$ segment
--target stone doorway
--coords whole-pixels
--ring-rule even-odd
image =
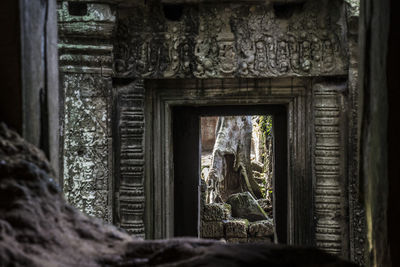
[[[148,237],[159,238],[187,235],[199,236],[199,202],[200,168],[199,117],[214,115],[272,114],[277,122],[275,131],[280,133],[276,144],[276,154],[282,158],[276,161],[276,177],[286,177],[286,179],[275,179],[276,195],[275,218],[276,232],[275,239],[282,243],[292,243],[294,238],[294,225],[296,220],[297,236],[301,231],[310,232],[298,243],[307,244],[306,238],[312,238],[312,180],[307,177],[302,184],[292,182],[301,173],[291,171],[295,163],[306,171],[310,171],[310,166],[306,156],[306,149],[309,127],[304,123],[308,115],[306,102],[305,82],[300,79],[269,79],[251,80],[229,79],[217,79],[208,81],[184,80],[159,80],[147,81],[145,97],[146,122],[145,135],[146,149],[146,190],[152,190],[146,194],[146,204],[146,228]],[[295,155],[288,153],[293,146],[302,147],[302,154]],[[296,210],[296,206],[303,207],[304,212],[300,213]],[[307,212],[303,205],[310,207]],[[190,155],[187,151],[193,151]]]
[[[225,239],[229,242],[252,242],[275,239],[276,242],[287,243],[287,223],[288,213],[287,190],[287,120],[286,107],[282,105],[246,105],[224,106],[183,106],[179,105],[172,108],[173,159],[174,163],[173,174],[174,178],[174,236],[198,236],[206,238]],[[273,179],[274,189],[274,200],[273,216],[275,223],[274,228],[271,221],[265,225],[269,217],[265,214],[264,220],[260,219],[264,212],[260,210],[259,218],[245,216],[237,214],[237,210],[233,210],[233,215],[237,218],[233,218],[230,209],[230,205],[225,203],[226,199],[217,201],[221,203],[208,203],[205,199],[206,192],[204,187],[201,183],[200,156],[201,158],[200,118],[206,116],[235,116],[239,118],[245,118],[242,116],[261,115],[269,114],[273,116],[276,125],[274,129],[275,141],[275,175]],[[244,193],[237,196],[246,197],[257,205],[253,196]],[[233,155],[227,155],[227,162],[232,164],[235,160]],[[231,173],[240,175],[237,171]],[[247,189],[254,195],[252,189]]]

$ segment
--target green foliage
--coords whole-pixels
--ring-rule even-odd
[[[259,120],[259,124],[262,132],[267,136],[272,136],[272,116],[260,116]]]
[[[272,126],[273,128],[272,116],[260,116],[258,120],[258,124],[262,133],[263,136],[262,141],[264,144],[264,146],[266,146],[266,142],[271,138],[272,138]],[[260,186],[260,190],[263,197],[263,198],[267,198],[267,193],[272,193],[271,189],[267,188],[266,180],[263,180],[262,186]],[[267,151],[263,150],[262,157],[264,165],[264,173],[268,172],[267,171],[267,165],[265,164],[265,160],[267,157]]]
[[[261,188],[260,186],[261,195],[262,193],[262,198],[264,198],[265,200],[266,196],[266,189],[263,185]]]

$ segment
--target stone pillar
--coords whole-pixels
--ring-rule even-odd
[[[111,79],[113,62],[111,38],[116,19],[114,12],[107,2],[97,3],[91,3],[83,1],[59,1],[58,6],[60,86],[63,102],[64,110],[61,116],[62,128],[62,140],[61,144],[62,156],[63,191],[68,202],[87,214],[100,218],[107,222],[112,222],[112,183],[111,179],[112,159],[111,129],[110,124],[112,83]]]
[[[119,143],[114,149],[116,157],[115,179],[116,205],[115,223],[133,236],[145,238],[144,215],[145,200],[144,191],[144,93],[145,93],[143,81],[139,79],[131,84],[120,87],[116,86],[116,90],[117,96],[115,97],[116,115],[116,120],[114,124],[115,130],[114,134]]]
[[[358,80],[359,44],[358,40],[359,18],[359,1],[348,1],[347,16],[348,31],[347,33],[349,52],[348,86],[349,90],[348,99],[350,107],[349,111],[349,131],[348,140],[349,144],[348,149],[348,160],[349,164],[348,169],[349,222],[349,227],[350,253],[349,258],[361,266],[365,266],[367,257],[366,240],[366,231],[365,208],[362,202],[362,192],[360,192],[360,187],[361,181],[359,176],[360,172],[359,166],[360,160],[360,149],[359,145],[360,141],[358,125],[360,111],[362,106],[359,102],[359,84]]]
[[[315,190],[314,195],[315,215],[314,213],[315,225],[315,237],[317,247],[329,252],[347,257],[347,217],[345,212],[346,198],[345,186],[346,174],[344,165],[345,159],[345,153],[343,143],[343,116],[342,112],[343,108],[342,98],[340,93],[345,87],[329,84],[316,84],[314,87],[314,132],[315,136],[314,157]]]

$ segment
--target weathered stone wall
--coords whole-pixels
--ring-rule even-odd
[[[113,57],[112,53],[113,47],[110,41],[116,18],[115,14],[107,4],[73,2],[69,1],[60,1],[58,5],[60,84],[62,89],[64,109],[62,117],[63,185],[63,190],[68,202],[87,214],[112,222],[111,194],[112,152],[110,119],[111,113],[111,93],[112,87],[111,78]]]

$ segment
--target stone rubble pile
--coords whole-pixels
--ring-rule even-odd
[[[217,203],[205,204],[202,212],[201,233],[201,237],[220,240],[222,239],[229,243],[244,243],[265,242],[269,242],[273,241],[273,235],[274,233],[272,220],[262,217],[261,220],[250,220],[243,218],[236,218],[232,217],[232,209],[231,205],[224,203],[225,204]],[[235,194],[230,197],[235,197]]]

